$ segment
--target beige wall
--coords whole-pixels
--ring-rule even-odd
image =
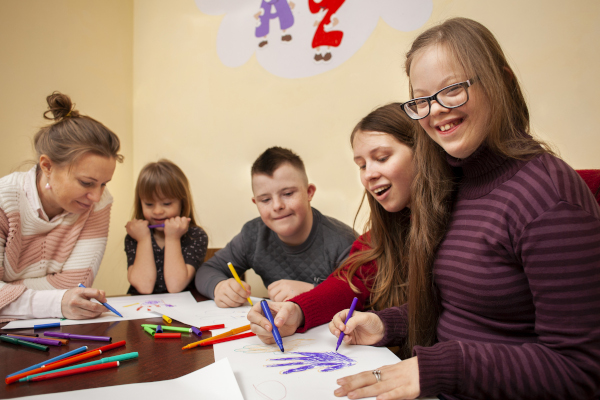
[[[29,139],[40,124],[46,94],[58,88],[72,95],[81,110],[106,123],[122,137],[127,162],[119,166],[110,189],[115,198],[109,245],[96,286],[104,288],[111,294],[123,293],[127,287],[122,242],[125,232],[123,228],[131,209],[133,183],[143,164],[165,156],[180,165],[190,179],[200,222],[210,235],[210,247],[223,247],[246,221],[259,215],[251,201],[249,165],[265,148],[275,145],[290,147],[304,158],[310,179],[318,188],[312,205],[324,212],[351,225],[362,192],[347,137],[358,119],[380,104],[407,99],[407,80],[402,71],[403,55],[418,32],[398,32],[381,21],[366,44],[342,66],[316,77],[293,80],[282,79],[265,72],[253,56],[244,67],[226,68],[217,57],[216,38],[221,17],[202,14],[191,0],[82,1],[0,1],[2,65],[2,119],[0,175],[5,174],[31,155]],[[424,28],[447,17],[466,16],[482,22],[494,32],[511,61],[527,95],[534,129],[542,138],[554,144],[565,159],[575,168],[600,168],[600,137],[595,126],[595,114],[600,107],[598,67],[600,63],[600,2],[591,0],[563,1],[534,0],[524,1],[435,0],[432,17]]]
[[[1,123],[0,132],[0,177],[17,169],[24,160],[33,160],[32,137],[39,128],[47,123],[41,116],[47,106],[45,99],[52,91],[59,90],[71,96],[80,111],[104,123],[120,137],[125,162],[118,165],[112,181],[108,186],[115,200],[112,211],[109,239],[104,259],[93,287],[105,288],[108,294],[124,293],[128,286],[125,273],[126,262],[123,250],[124,224],[130,213],[132,198],[133,135],[132,122],[133,2],[122,0],[32,0],[22,1],[0,0],[0,87],[2,92],[0,96]]]

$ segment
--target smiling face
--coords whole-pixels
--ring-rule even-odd
[[[164,224],[167,219],[173,218],[181,215],[182,201],[178,199],[155,195],[152,199],[141,199],[142,210],[144,219],[148,221],[150,225]],[[155,228],[159,231],[164,231],[164,228]]]
[[[252,201],[256,204],[262,220],[270,229],[274,231],[283,242],[293,246],[302,244],[308,237],[312,228],[313,219],[310,203],[316,189],[314,185],[308,184],[305,174],[288,163],[284,163],[274,171],[272,177],[265,174],[256,174],[252,176],[252,187],[254,195]]]
[[[76,214],[80,214],[89,210],[101,197],[106,185],[112,178],[116,165],[116,159],[104,157],[91,153],[87,153],[80,157],[78,161],[72,166],[55,166],[44,154],[40,158],[40,167],[44,175],[42,179],[47,180],[46,176],[49,176],[50,189],[45,189],[44,185],[38,184],[38,190],[43,208],[50,219],[64,211]]]
[[[452,156],[460,159],[467,158],[482,144],[488,133],[487,129],[490,122],[490,106],[481,89],[480,82],[476,81],[468,90],[469,98],[466,104],[454,109],[443,108],[437,101],[432,101],[430,115],[418,121],[430,137]],[[415,55],[410,68],[410,79],[414,97],[430,96],[448,85],[476,78],[471,76],[467,76],[444,46],[434,45],[421,50]]]
[[[410,187],[415,174],[413,163],[413,153],[411,148],[399,141],[390,134],[370,131],[364,132],[358,131],[353,140],[354,161],[359,166],[361,182],[365,188],[382,206],[387,212],[397,212],[409,206],[410,200]]]

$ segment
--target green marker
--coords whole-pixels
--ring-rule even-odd
[[[153,331],[150,327],[144,326],[143,328],[146,332],[152,336],[154,336],[155,332],[156,331]]]
[[[26,341],[6,336],[0,336],[0,340],[10,343],[14,344],[18,344],[27,347],[42,351],[47,351],[49,350],[49,346],[39,344]]]
[[[71,366],[40,373],[31,375],[25,377],[20,379],[19,382],[25,382],[30,380],[30,379],[38,376],[61,371],[90,366],[100,364],[117,361],[123,361],[139,357],[138,356],[138,352],[133,352],[111,357],[103,358],[99,360],[85,363]]]
[[[164,331],[170,331],[187,333],[191,333],[193,329],[189,328],[181,327],[176,327],[164,325],[160,325]],[[158,325],[146,324],[142,324],[142,327],[146,327],[151,328],[156,330],[156,329]]]

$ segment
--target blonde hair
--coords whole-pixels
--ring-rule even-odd
[[[190,226],[198,226],[195,219],[192,195],[189,186],[189,181],[181,169],[175,164],[169,160],[165,159],[160,159],[159,161],[146,164],[141,170],[136,184],[135,193],[133,219],[144,219],[142,207],[142,199],[153,199],[155,195],[160,198],[173,198],[182,201],[180,216],[191,218]]]
[[[90,153],[109,158],[122,162],[124,157],[119,153],[120,147],[119,138],[109,129],[101,123],[88,116],[81,115],[72,102],[69,96],[56,91],[46,98],[48,105],[48,110],[44,112],[44,118],[55,122],[40,129],[34,136],[34,147],[39,163],[40,156],[44,154],[49,157],[51,161],[59,166],[71,166],[84,154]]]

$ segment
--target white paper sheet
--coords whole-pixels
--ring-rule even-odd
[[[236,308],[219,308],[213,300],[199,302],[191,307],[181,307],[169,310],[169,317],[184,324],[196,327],[219,324],[224,324],[226,328],[211,331],[213,335],[219,334],[235,328],[241,327],[250,323],[247,319],[247,315],[251,308],[248,302],[247,304]],[[254,304],[261,301],[261,298],[250,297]]]
[[[175,379],[154,382],[140,383],[105,387],[24,397],[20,399],[35,400],[74,400],[139,399],[215,399],[244,400],[238,386],[228,359],[221,359],[213,364],[191,373]]]
[[[111,312],[107,312],[95,319],[79,320],[43,319],[22,320],[12,321],[1,329],[15,329],[32,328],[34,325],[60,322],[62,326],[129,320],[148,318],[156,318],[157,314],[152,311],[156,311],[169,315],[171,311],[188,308],[193,309],[197,302],[189,291],[188,292],[146,295],[133,296],[111,297],[107,299],[109,304],[123,315],[123,319]]]
[[[356,362],[354,365],[327,372],[320,372],[318,368],[285,374],[284,372],[302,366],[296,365],[284,367],[267,367],[271,365],[300,361],[276,361],[276,359],[294,357],[306,359],[306,357],[293,352],[308,352],[321,353],[334,351],[338,339],[329,332],[327,324],[310,330],[306,333],[283,338],[285,353],[281,353],[276,345],[265,345],[256,337],[252,337],[218,344],[214,346],[215,360],[229,359],[245,400],[259,400],[270,399],[274,400],[313,399],[337,399],[332,392],[339,387],[335,381],[342,377],[376,369],[383,366],[397,363],[401,360],[386,348],[379,348],[368,346],[354,346],[342,344],[339,349],[339,353]]]

